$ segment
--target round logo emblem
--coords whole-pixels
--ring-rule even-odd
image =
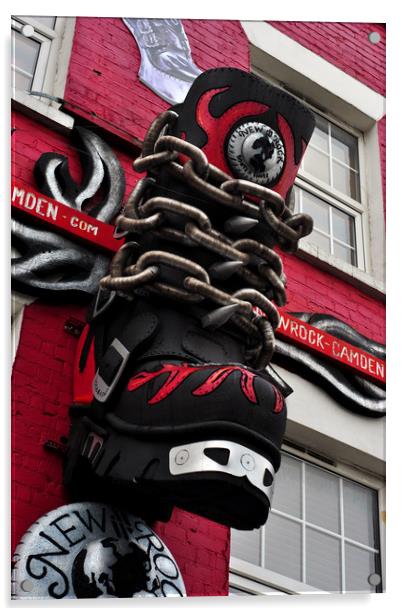
[[[227,154],[230,165],[235,174],[243,178],[263,185],[271,183],[279,177],[285,162],[285,151],[283,143],[278,134],[271,127],[259,122],[247,122],[237,127],[229,138],[227,149]]]
[[[13,557],[12,596],[17,599],[112,598],[175,596],[185,596],[185,587],[178,567],[171,553],[159,537],[139,518],[129,513],[102,504],[85,502],[68,504],[48,513],[36,521],[22,538]]]

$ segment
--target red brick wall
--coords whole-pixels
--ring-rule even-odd
[[[385,24],[363,23],[301,22],[287,22],[275,21],[270,24],[299,43],[336,66],[346,73],[360,81],[378,93],[385,95],[385,53],[386,33]],[[376,44],[369,43],[368,34],[374,31],[381,35],[381,41]]]
[[[62,476],[62,469],[60,457],[43,449],[43,445],[48,440],[59,441],[60,436],[68,436],[68,408],[72,398],[72,365],[77,340],[63,330],[65,320],[70,316],[80,319],[84,319],[85,309],[76,305],[52,306],[38,300],[25,309],[18,350],[13,369],[12,390],[12,551],[22,535],[37,518],[49,511],[65,503],[66,499],[61,482]]]
[[[185,583],[188,595],[195,596],[224,596],[228,594],[229,553],[230,547],[230,534],[227,527],[178,509],[174,509],[171,520],[167,523],[157,523],[154,527],[155,531],[164,541],[176,559]]]
[[[140,54],[134,38],[121,19],[113,18],[78,18],[66,90],[64,98],[79,113],[83,113],[79,108],[84,108],[84,115],[91,114],[94,122],[106,121],[112,123],[109,130],[116,128],[142,140],[149,125],[156,115],[170,106],[137,79],[140,63]],[[239,22],[231,21],[208,21],[182,20],[190,43],[194,62],[203,70],[223,66],[233,66],[249,70],[249,56],[247,42],[244,32]]]
[[[47,439],[57,440],[68,432],[68,408],[71,398],[71,366],[77,340],[62,330],[68,316],[84,319],[85,307],[75,305],[53,306],[37,301],[25,309],[20,341],[13,372],[13,546],[32,522],[45,512],[64,503],[65,497],[61,483],[61,465],[59,457],[42,449]],[[133,37],[120,19],[78,18],[65,99],[75,107],[76,113],[114,132],[141,139],[151,120],[168,105],[136,79],[139,63],[139,52]],[[156,528],[176,557],[190,595],[227,595],[229,542],[229,529],[176,509],[172,519],[168,524],[158,524]],[[286,256],[284,260],[288,282],[289,310],[328,312],[348,322],[365,335],[384,341],[384,306],[346,283],[292,256]],[[383,68],[383,42],[376,46],[367,44],[367,31],[383,27],[361,24],[300,24],[277,22],[273,25],[381,93],[385,87]],[[238,22],[183,20],[195,61],[201,69],[227,65],[249,69],[249,56],[246,38]],[[68,139],[19,114],[14,114],[12,123],[17,129],[13,136],[13,175],[33,185],[33,164],[43,152],[52,151],[68,154],[73,177],[80,178],[80,168],[78,158]],[[132,170],[130,154],[118,150],[117,154],[126,173],[128,193],[138,177]],[[382,164],[385,164],[385,120],[379,124]]]

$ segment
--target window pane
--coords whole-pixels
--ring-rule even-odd
[[[359,178],[357,173],[344,166],[340,164],[333,160],[333,182],[334,188],[356,200],[359,201],[360,199]]]
[[[375,491],[344,479],[343,484],[344,516],[345,536],[366,545],[377,548],[378,546],[377,533],[375,533],[378,523],[376,519],[377,511],[377,500]]]
[[[332,139],[331,144],[333,157],[346,164],[356,170],[359,171],[358,158],[358,140],[352,135],[332,124],[331,125],[331,131]]]
[[[326,184],[330,184],[329,158],[328,155],[323,153],[316,150],[311,145],[306,151],[305,156],[303,160],[303,169],[315,177],[326,183]]]
[[[15,90],[26,91],[30,92],[33,78],[20,73],[16,70],[14,72],[13,83],[13,87]]]
[[[335,241],[334,242],[334,255],[340,259],[344,261],[353,265],[356,265],[356,254],[355,250],[349,248],[342,245]]]
[[[39,22],[52,29],[53,29],[55,24],[56,18],[55,16],[31,16],[34,20]]]
[[[301,524],[281,517],[271,512],[266,527],[265,564],[266,568],[294,579],[301,581],[302,577],[302,566],[301,543],[302,529]]]
[[[337,209],[338,208],[333,208],[332,213],[332,218],[333,234],[335,238],[343,242],[352,246],[355,246],[354,221],[353,217]]]
[[[13,29],[13,63],[19,68],[33,77],[40,47],[40,43],[24,36]]]
[[[345,565],[346,591],[357,591],[376,592],[376,586],[370,584],[368,579],[371,574],[381,572],[376,570],[374,554],[352,545],[345,543]]]
[[[301,496],[301,472],[302,466],[299,461],[283,453],[281,465],[275,480],[275,486],[272,504],[273,508],[292,515],[296,517],[301,517],[302,513]]]
[[[330,240],[319,232],[314,231],[308,236],[307,237],[307,241],[308,241],[320,248],[329,254],[331,253]]]
[[[312,529],[306,527],[306,583],[321,589],[334,592],[341,590],[341,545],[339,540]]]
[[[303,191],[302,198],[302,211],[312,216],[314,221],[314,228],[325,232],[329,234],[330,229],[329,216],[329,205],[325,202],[306,191]]]
[[[316,126],[310,141],[310,145],[311,144],[317,147],[326,152],[330,151],[329,150],[329,144],[328,123],[325,119],[320,116],[316,116]]]
[[[321,470],[309,464],[305,464],[306,494],[306,520],[314,524],[335,532],[340,532],[340,501],[339,478],[329,473]]]
[[[260,557],[260,530],[256,529],[252,531],[240,531],[236,529],[231,529],[231,555],[235,557],[246,561],[258,566],[261,564]]]

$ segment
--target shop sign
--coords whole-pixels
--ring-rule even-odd
[[[124,241],[113,237],[114,227],[95,218],[44,195],[14,179],[11,189],[11,202],[13,209],[24,213],[35,219],[51,225],[61,232],[65,232],[98,248],[102,248],[112,252],[117,251]]]
[[[148,597],[178,597],[186,595],[184,583],[178,566],[170,551],[158,536],[138,517],[128,512],[100,503],[81,502],[67,504],[44,515],[31,526],[22,538],[13,556],[12,595],[14,599],[115,598]]]
[[[315,327],[285,312],[280,310],[280,322],[279,327],[275,330],[275,334],[286,339],[289,339],[298,345],[325,356],[329,359],[342,363],[354,370],[363,374],[369,379],[382,383],[386,383],[386,373],[385,362],[381,359],[353,345]]]

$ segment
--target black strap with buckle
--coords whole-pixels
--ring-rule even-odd
[[[93,381],[93,391],[94,399],[92,404],[93,416],[96,419],[103,419],[110,400],[133,353],[143,344],[151,339],[156,332],[158,327],[159,321],[158,317],[152,312],[144,312],[134,316],[122,331],[120,337],[115,337],[99,362],[98,368]]]

